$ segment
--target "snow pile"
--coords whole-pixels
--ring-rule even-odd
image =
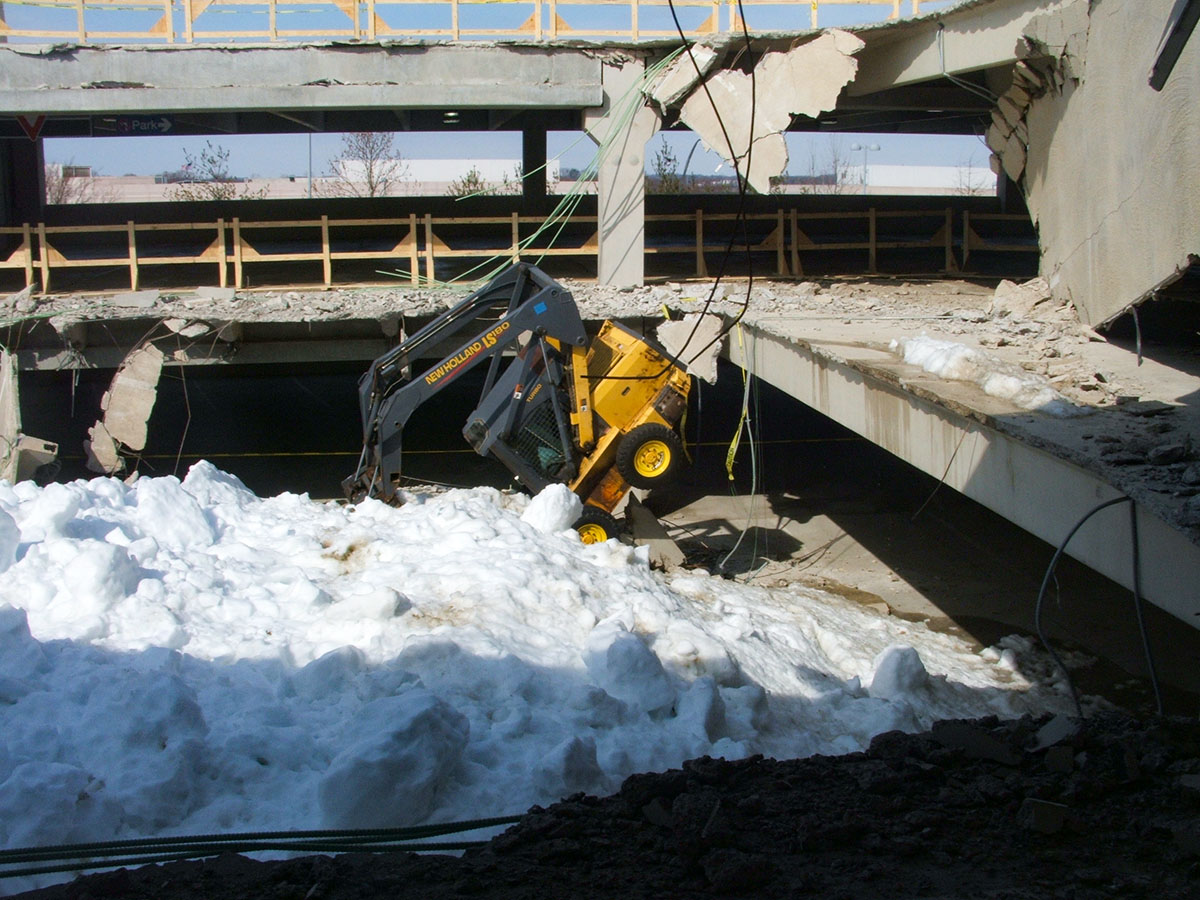
[[[633,772],[670,768],[700,754],[737,758],[756,753],[785,757],[859,750],[882,730],[922,728],[936,718],[1068,709],[1067,696],[1024,642],[978,654],[962,641],[816,591],[752,588],[701,574],[658,575],[638,552],[614,541],[585,546],[569,528],[579,501],[557,486],[531,500],[484,488],[413,497],[399,510],[373,501],[343,507],[288,494],[262,500],[208,463],[199,463],[182,482],[169,476],[126,483],[104,478],[45,487],[0,482],[0,566],[8,564],[0,590],[0,847],[229,830],[406,825],[514,813],[577,791],[608,792]]]
[[[915,338],[892,340],[889,347],[907,363],[919,366],[925,371],[946,379],[974,382],[987,394],[1009,401],[1025,409],[1041,411],[1054,416],[1067,417],[1086,414],[1088,410],[1073,403],[1051,387],[1045,377],[1005,362],[980,350],[954,342],[922,336]]]

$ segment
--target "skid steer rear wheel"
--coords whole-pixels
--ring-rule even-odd
[[[649,489],[669,482],[678,474],[684,454],[682,442],[676,431],[657,423],[646,423],[633,429],[622,439],[617,451],[616,464],[619,473],[631,486]]]
[[[609,539],[619,537],[620,527],[616,519],[609,513],[597,507],[585,504],[580,516],[572,527],[579,533],[581,541],[585,544],[601,543]]]

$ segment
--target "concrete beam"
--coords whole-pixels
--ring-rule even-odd
[[[236,352],[220,343],[177,350],[166,357],[164,364],[169,367],[183,365],[227,365],[233,363],[241,365],[329,362],[368,362],[382,355],[393,343],[382,338],[377,340],[363,339],[339,339],[306,341],[286,340],[275,342],[247,342],[236,346]],[[113,345],[109,347],[90,347],[82,351],[41,349],[18,351],[16,355],[21,371],[49,371],[92,368],[113,369],[120,365],[129,350]]]
[[[1033,17],[1053,4],[1048,0],[981,0],[905,23],[855,31],[868,45],[858,54],[859,75],[846,91],[852,95],[866,94],[893,87],[941,78],[946,73],[961,75],[1011,63],[1017,59],[1025,28]]]
[[[1051,544],[1056,546],[1087,511],[1121,493],[1096,475],[975,419],[903,388],[871,371],[897,362],[892,354],[856,347],[828,348],[796,341],[749,324],[744,341],[730,341],[727,354],[731,361]],[[1194,627],[1200,612],[1195,587],[1200,581],[1200,547],[1139,504],[1137,508],[1143,597]],[[1132,587],[1129,512],[1124,505],[1101,513],[1075,536],[1067,553],[1119,584]],[[926,395],[946,388],[946,383],[934,381]]]
[[[0,44],[0,114],[100,114],[269,110],[378,109],[578,108],[602,104],[600,62],[596,54],[577,49],[490,45],[382,46],[318,45],[267,47],[33,47]]]

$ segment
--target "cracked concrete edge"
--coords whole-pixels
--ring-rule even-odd
[[[676,105],[693,90],[701,79],[709,74],[721,57],[722,51],[709,42],[693,44],[689,51],[680,55],[663,71],[649,88],[646,95],[657,105],[663,114]]]

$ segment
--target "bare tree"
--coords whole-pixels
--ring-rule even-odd
[[[646,177],[646,189],[648,193],[665,194],[677,194],[683,192],[683,183],[678,171],[678,159],[663,136],[651,164],[654,174]]]
[[[979,175],[978,170],[975,166],[975,159],[974,154],[964,162],[960,160],[957,169],[957,182],[953,190],[954,194],[960,196],[979,196],[992,193],[994,188],[987,183],[988,179]]]
[[[44,166],[44,184],[45,202],[50,205],[101,203],[115,202],[116,196],[111,186],[98,183],[95,177],[100,173],[90,170],[87,176],[76,174],[74,170],[78,169],[72,161],[62,164],[51,164]]]
[[[394,148],[394,134],[387,132],[355,132],[342,135],[342,144],[339,154],[333,158],[331,175],[316,188],[321,195],[347,197],[378,197],[393,194],[395,187],[408,176],[409,168],[399,151]]]
[[[265,186],[256,190],[251,190],[245,181],[229,176],[229,150],[206,140],[206,146],[196,156],[184,149],[185,164],[180,174],[183,180],[171,185],[166,194],[168,199],[178,201],[248,200],[266,198],[269,189]]]
[[[490,187],[476,167],[472,166],[468,172],[459,178],[452,181],[449,185],[447,191],[448,196],[462,198],[482,194],[486,195],[495,193],[495,187]]]

